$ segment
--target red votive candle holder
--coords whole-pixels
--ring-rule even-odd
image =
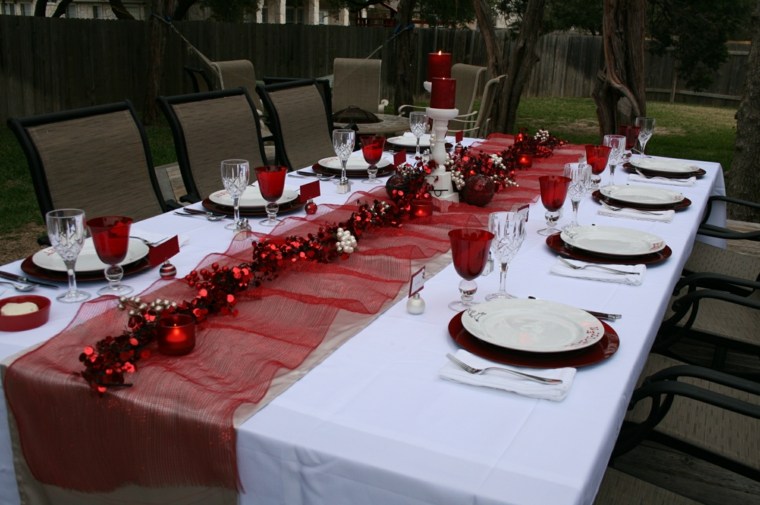
[[[518,157],[518,165],[522,168],[530,168],[532,165],[532,156],[527,154],[523,154]]]
[[[455,109],[456,83],[456,79],[438,77],[432,79],[432,87],[430,105],[431,108],[446,109]]]
[[[431,200],[427,199],[416,199],[411,201],[410,207],[411,215],[415,218],[430,218],[433,213],[433,204]]]
[[[428,67],[427,80],[431,82],[435,78],[439,77],[450,78],[451,76],[452,57],[451,53],[445,53],[441,51],[434,53],[429,53],[428,58]]]
[[[195,343],[195,321],[192,316],[185,314],[172,314],[164,316],[159,320],[158,327],[158,348],[161,353],[167,355],[182,355],[190,353],[194,349]]]

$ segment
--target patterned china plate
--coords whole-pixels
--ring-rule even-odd
[[[615,185],[600,188],[600,192],[603,196],[613,199],[617,201],[641,205],[672,205],[683,201],[684,197],[681,193],[665,189],[650,187],[639,185]]]
[[[88,237],[85,241],[76,263],[75,272],[79,273],[90,272],[100,272],[107,267],[98,257],[92,239]],[[60,256],[50,247],[38,251],[32,255],[31,259],[34,265],[45,270],[56,272],[66,272],[66,268]],[[130,238],[127,255],[124,260],[120,263],[122,266],[134,263],[148,256],[149,247],[141,239]]]
[[[660,172],[665,172],[684,175],[698,172],[700,167],[685,161],[661,158],[651,157],[641,158],[630,158],[629,163],[635,167],[645,171]]]
[[[370,165],[365,160],[359,151],[358,157],[355,153],[348,160],[346,170],[349,171],[361,171],[365,173]],[[320,159],[318,165],[324,168],[332,170],[342,170],[341,162],[336,156]],[[391,161],[383,157],[377,164],[378,169],[381,169],[391,164]]]
[[[262,208],[267,205],[267,201],[262,197],[258,186],[248,186],[239,200],[239,204],[241,208],[250,207]],[[233,200],[226,190],[220,190],[209,195],[209,200],[214,204],[231,207],[233,206]],[[281,205],[292,202],[299,197],[298,191],[286,188],[283,192],[283,196],[276,202]]]
[[[490,344],[503,348],[526,352],[549,353],[573,351],[591,346],[599,341],[604,335],[604,327],[599,320],[582,310],[555,302],[529,299],[496,299],[470,308],[462,314],[462,325],[475,337]]]
[[[567,244],[572,247],[598,254],[618,256],[635,256],[652,254],[663,250],[666,246],[665,241],[657,235],[637,230],[625,228],[602,226],[579,226],[561,232],[561,239]]]

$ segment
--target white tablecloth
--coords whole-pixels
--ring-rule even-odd
[[[624,226],[664,236],[674,255],[666,262],[649,267],[644,284],[638,287],[573,279],[548,274],[555,256],[536,231],[544,225],[541,202],[532,205],[526,241],[509,268],[507,290],[519,297],[533,296],[595,310],[623,313],[623,318],[612,324],[620,338],[620,349],[613,357],[600,364],[580,369],[568,397],[562,403],[531,399],[509,393],[450,382],[437,376],[447,353],[457,349],[446,328],[454,314],[446,305],[457,296],[459,279],[451,265],[427,282],[422,295],[428,307],[423,315],[408,315],[403,302],[391,308],[238,429],[238,456],[244,492],[240,504],[408,505],[413,504],[591,504],[604,472],[634,386],[664,312],[672,288],[689,253],[707,196],[724,192],[722,169],[717,163],[695,162],[708,172],[695,186],[679,188],[694,203],[687,210],[677,213],[672,223],[616,219],[596,215],[598,206],[589,199],[581,203],[579,223]],[[219,223],[167,214],[134,225],[134,231],[182,235],[187,241],[173,262],[183,276],[213,249],[222,250],[231,234]],[[16,333],[0,333],[0,360],[49,338],[65,327],[79,306],[53,302],[50,322],[39,329]],[[18,504],[4,397],[0,404],[0,504]],[[497,272],[478,280],[478,299],[498,288]],[[125,280],[140,292],[157,278],[155,270]],[[344,201],[331,182],[323,182],[320,203]],[[290,178],[287,185],[296,187],[310,180]],[[18,261],[2,268],[20,273]],[[54,292],[43,288],[38,293],[54,298]],[[356,180],[353,191],[368,187]],[[570,216],[569,201],[561,224]],[[93,293],[98,286],[83,285]]]

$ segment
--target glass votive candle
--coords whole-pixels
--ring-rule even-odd
[[[411,214],[413,218],[425,218],[429,219],[433,213],[433,202],[429,199],[414,199],[410,204],[410,208]]]
[[[532,165],[532,156],[527,154],[523,154],[518,157],[518,163],[521,168],[530,168]]]
[[[195,321],[192,316],[185,314],[171,314],[162,317],[159,321],[158,326],[158,348],[161,353],[167,355],[182,355],[190,353],[194,349],[195,343]]]

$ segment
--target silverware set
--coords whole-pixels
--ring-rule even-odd
[[[515,370],[502,367],[491,366],[483,368],[476,368],[460,360],[448,352],[446,356],[450,361],[458,366],[466,372],[475,375],[482,375],[490,371],[501,372],[511,374],[527,380],[544,384],[563,384],[562,380],[558,379],[542,377],[535,375],[529,374]]]

